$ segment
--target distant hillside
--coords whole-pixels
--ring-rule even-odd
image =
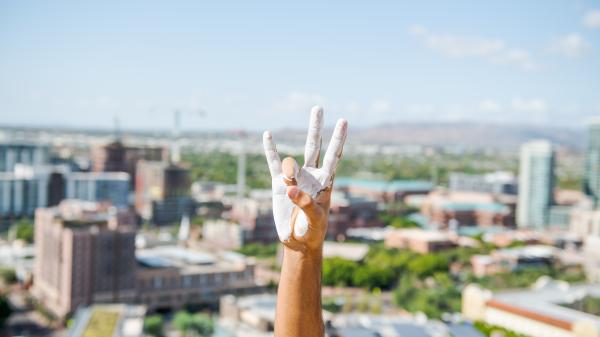
[[[350,121],[349,137],[349,142],[367,144],[423,145],[436,146],[465,146],[470,148],[489,147],[505,149],[517,149],[522,143],[532,139],[541,138],[548,139],[558,146],[581,151],[585,146],[585,129],[550,126],[540,126],[478,123],[419,123],[413,122],[393,123],[372,127],[362,127]],[[62,135],[80,136],[84,135],[92,138],[97,137],[105,137],[114,135],[114,130],[106,129],[81,129],[50,127],[34,127],[0,126],[0,133],[5,132],[8,139],[13,135],[37,139],[40,135],[44,135],[46,139]],[[239,139],[239,130],[215,130],[211,131],[183,131],[181,137],[199,141],[228,139],[235,140]],[[170,130],[137,130],[129,129],[120,131],[127,138],[148,138],[168,141],[172,138]],[[289,141],[295,144],[303,144],[306,138],[306,129],[282,129],[275,131],[276,138],[280,141]],[[254,131],[248,131],[249,141],[253,143],[262,143],[261,133]],[[325,131],[324,140],[326,145],[331,134],[331,129]]]
[[[584,149],[585,139],[585,129],[563,128],[555,127],[496,124],[469,123],[396,123],[388,125],[384,125],[352,131],[353,138],[366,142],[383,143],[435,145],[458,145],[472,147],[486,147],[490,146],[510,149],[517,148],[522,143],[532,139],[540,138],[547,139],[559,146],[579,150]]]

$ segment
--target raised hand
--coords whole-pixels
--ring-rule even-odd
[[[294,158],[288,157],[281,161],[278,154],[271,133],[267,131],[263,134],[263,143],[272,180],[273,202],[273,213],[278,235],[281,241],[286,245],[293,248],[320,246],[326,234],[332,184],[337,164],[341,156],[347,133],[347,121],[343,119],[338,120],[330,142],[324,157],[322,167],[318,168],[322,139],[321,135],[323,127],[323,111],[322,107],[314,106],[311,111],[308,133],[304,152],[305,160],[303,167],[299,167]]]

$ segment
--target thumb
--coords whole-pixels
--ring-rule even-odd
[[[305,214],[308,219],[312,225],[318,225],[322,219],[323,215],[323,211],[321,208],[314,200],[311,196],[300,189],[296,186],[287,186],[287,194],[291,201],[301,209]]]

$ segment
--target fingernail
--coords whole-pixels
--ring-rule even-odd
[[[289,187],[287,193],[290,198],[291,199],[295,199],[298,195],[300,191],[299,190],[297,187]]]

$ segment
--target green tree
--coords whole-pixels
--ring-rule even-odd
[[[17,277],[14,269],[4,268],[0,268],[0,278],[7,284],[11,284],[16,283],[17,279]]]
[[[153,315],[146,317],[144,320],[144,333],[151,336],[156,337],[163,337],[164,335],[163,328],[163,324],[164,324],[162,316],[158,315]]]
[[[440,318],[444,312],[455,312],[460,311],[461,292],[453,280],[446,273],[437,273],[426,283],[434,283],[428,287],[422,282],[418,281],[414,276],[406,276],[401,279],[394,293],[394,303],[408,311],[413,312],[422,312],[431,318]]]
[[[5,326],[6,322],[12,313],[13,311],[6,296],[4,295],[0,295],[0,328],[2,328]]]
[[[183,311],[178,311],[175,315],[173,322],[173,326],[181,332],[186,336],[191,336],[195,335],[204,337],[208,337],[213,332],[214,328],[212,320],[209,315],[198,313],[194,314]]]
[[[498,326],[492,325],[479,321],[474,323],[474,327],[484,334],[484,335],[488,337],[492,336],[494,332],[500,332],[505,337],[528,337],[530,336],[519,334],[517,333]]]
[[[363,265],[357,268],[352,278],[352,284],[355,286],[371,289],[378,288],[383,288],[387,289],[391,287],[392,284],[395,279],[395,275],[394,270],[377,265],[373,264],[369,264],[367,265]]]
[[[449,263],[447,256],[438,254],[429,254],[425,255],[421,255],[413,259],[409,262],[408,267],[409,271],[415,275],[422,278],[433,275],[434,273],[439,272],[448,271],[448,267]]]
[[[238,252],[244,255],[250,256],[254,256],[260,258],[268,258],[276,256],[279,245],[278,243],[264,244],[254,243],[250,243],[252,244],[247,244],[240,248]]]
[[[327,258],[323,260],[323,272],[322,281],[324,285],[335,286],[349,286],[353,285],[353,277],[358,267],[357,263],[337,257],[333,258]]]
[[[15,232],[15,238],[21,240],[25,241],[32,244],[34,237],[34,225],[30,220],[26,219],[22,219],[13,225],[13,229]]]
[[[400,217],[400,216],[392,219],[392,221],[388,225],[394,228],[413,228],[420,227],[418,223],[405,217]]]

